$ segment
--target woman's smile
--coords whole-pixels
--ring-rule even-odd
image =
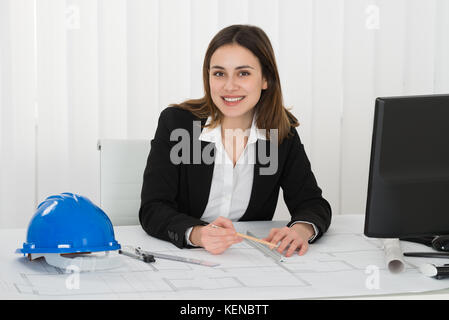
[[[226,95],[228,96],[222,96],[223,102],[224,100],[225,105],[230,106],[235,106],[239,104],[245,97],[246,96],[232,96]]]

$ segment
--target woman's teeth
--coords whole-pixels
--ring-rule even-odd
[[[231,98],[224,97],[224,100],[230,102],[234,102],[242,100],[244,97],[242,96],[243,97]]]

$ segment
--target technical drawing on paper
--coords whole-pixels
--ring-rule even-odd
[[[156,259],[155,263],[147,263],[124,256],[120,256],[124,263],[120,268],[97,272],[85,272],[77,274],[69,274],[49,265],[42,259],[29,261],[24,257],[16,258],[13,277],[12,270],[1,270],[3,275],[0,279],[0,294],[22,298],[56,299],[65,298],[100,298],[197,299],[297,298],[359,295],[392,293],[408,289],[406,284],[415,281],[416,285],[427,287],[433,290],[443,288],[439,286],[429,287],[429,279],[421,276],[413,265],[408,264],[400,277],[393,279],[386,269],[382,247],[380,240],[367,238],[361,233],[352,232],[339,233],[330,231],[315,244],[310,245],[308,252],[303,256],[296,255],[281,262],[267,256],[261,251],[256,249],[245,241],[233,246],[221,255],[211,255],[203,249],[178,249],[169,243],[150,238],[136,227],[121,227],[117,233],[117,239],[126,239],[128,245],[140,246],[146,250],[216,262],[221,265],[214,267],[209,267],[168,260]],[[374,292],[366,286],[367,275],[366,270],[369,265],[377,266],[380,274],[380,287]],[[250,230],[260,237],[265,237],[269,230],[261,223]],[[79,276],[77,288],[67,287],[68,278]]]

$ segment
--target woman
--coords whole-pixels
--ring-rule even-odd
[[[161,113],[144,174],[139,217],[142,227],[149,235],[171,242],[179,247],[203,247],[212,254],[219,254],[242,239],[237,236],[232,221],[271,220],[275,211],[280,188],[282,187],[285,201],[292,218],[285,228],[273,228],[264,240],[279,245],[277,250],[289,257],[296,251],[301,255],[307,251],[309,243],[315,241],[328,229],[331,219],[331,209],[329,203],[322,197],[296,129],[299,121],[283,106],[280,82],[272,46],[266,34],[258,27],[246,25],[234,25],[223,29],[213,38],[207,50],[203,65],[204,97],[169,106]]]

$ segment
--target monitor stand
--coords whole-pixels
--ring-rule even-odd
[[[432,247],[432,240],[436,237],[434,236],[423,236],[421,237],[410,237],[400,238],[398,239],[402,241],[406,241],[423,244],[427,246]]]

